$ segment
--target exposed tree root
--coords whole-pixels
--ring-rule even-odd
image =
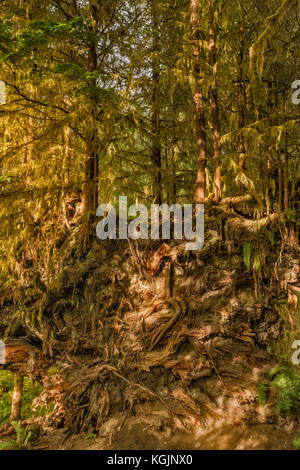
[[[255,294],[252,275],[243,263],[241,247],[233,243],[230,252],[221,243],[217,233],[210,231],[207,235],[205,245],[199,253],[186,253],[183,243],[174,244],[145,243],[128,249],[128,242],[121,243],[103,260],[103,252],[109,253],[109,247],[102,243],[93,246],[84,260],[73,260],[67,264],[59,277],[41,298],[35,298],[27,308],[30,315],[18,315],[13,305],[7,304],[1,313],[0,328],[5,329],[12,311],[15,319],[14,331],[28,332],[28,339],[11,338],[6,341],[7,369],[36,378],[45,386],[43,391],[34,404],[35,408],[53,403],[55,409],[45,420],[50,426],[64,426],[72,432],[97,432],[109,439],[135,415],[144,419],[146,407],[162,406],[161,419],[151,412],[147,422],[154,430],[164,427],[192,433],[197,427],[214,426],[216,422],[229,422],[232,418],[251,422],[262,418],[257,416],[257,385],[273,362],[263,350],[268,341],[280,337],[281,325],[278,314],[270,302],[272,287],[267,285],[258,299]],[[277,265],[277,270],[285,295],[299,284],[299,271],[294,270],[292,277],[286,278],[286,269],[290,270],[293,256],[285,248]],[[48,366],[55,363],[59,369],[54,376],[48,376]],[[276,422],[276,414],[269,414],[264,420]],[[250,404],[244,404],[247,395],[254,397]],[[260,226],[264,227],[268,222],[265,218]]]

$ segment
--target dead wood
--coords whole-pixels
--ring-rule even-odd
[[[10,339],[5,342],[5,364],[0,365],[0,368],[6,369],[18,374],[26,375],[36,379],[41,379],[49,362],[39,349],[31,344],[25,339]]]

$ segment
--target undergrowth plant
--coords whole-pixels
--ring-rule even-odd
[[[272,386],[276,388],[279,398],[276,408],[278,413],[287,414],[300,411],[300,366],[292,363],[292,357],[293,351],[292,346],[295,341],[300,339],[300,310],[299,303],[296,310],[291,313],[285,301],[277,305],[278,312],[283,322],[282,336],[279,341],[273,344],[269,349],[270,354],[278,361],[279,365],[269,371],[269,376],[271,380]],[[261,394],[263,392],[261,383]]]
[[[279,413],[288,414],[292,412],[296,412],[300,411],[300,374],[293,367],[288,364],[275,367],[269,371],[269,375],[272,380],[272,384],[278,392],[279,396],[279,400],[276,406],[276,411]]]
[[[276,404],[276,412],[285,416],[300,411],[300,366],[292,363],[292,357],[293,351],[292,346],[295,341],[300,339],[300,310],[299,306],[291,315],[286,302],[284,301],[277,305],[278,312],[283,322],[282,336],[278,341],[268,348],[269,353],[275,358],[279,365],[271,369],[268,374],[270,379],[270,383],[263,381],[258,386],[258,396],[259,406],[266,405],[268,392],[270,387],[274,387],[278,394],[278,400]],[[300,449],[300,432],[294,437],[294,449]]]
[[[0,450],[24,450],[28,448],[29,441],[31,437],[32,433],[29,431],[28,427],[24,428],[22,428],[18,422],[14,421],[13,420],[12,424],[17,434],[16,439],[8,438],[4,441],[0,443]]]
[[[275,342],[270,346],[269,350],[273,356],[281,362],[291,362],[293,353],[292,346],[295,341],[300,339],[300,300],[298,297],[298,304],[296,309],[291,313],[288,307],[288,299],[286,298],[278,302],[274,306],[278,312],[280,318],[282,322],[282,334],[280,339]],[[298,365],[298,370],[300,374],[300,369]]]
[[[300,450],[300,431],[299,434],[298,432],[294,438],[293,442],[294,450]]]

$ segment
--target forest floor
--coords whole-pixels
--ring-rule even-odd
[[[167,439],[165,435],[151,434],[146,432],[138,425],[133,428],[125,428],[116,436],[109,446],[104,438],[90,437],[83,433],[71,436],[65,439],[66,433],[66,429],[54,429],[44,436],[31,442],[31,449],[42,450],[161,450],[293,450],[293,440],[295,432],[286,430],[285,428],[274,425],[260,424],[256,425],[240,425],[222,426],[208,430],[197,435],[187,435],[184,433],[177,433]]]

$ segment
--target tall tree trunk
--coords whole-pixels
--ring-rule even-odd
[[[84,214],[90,214],[95,216],[98,202],[98,183],[99,169],[97,138],[95,130],[97,114],[97,99],[93,96],[91,99],[91,110],[92,124],[87,131],[85,143],[85,157],[84,161],[85,171],[85,179],[83,199],[83,208]],[[88,49],[88,59],[87,68],[89,72],[93,72],[97,71],[97,40],[93,39],[89,44]],[[91,0],[89,3],[89,11],[91,22],[91,31],[96,35],[98,27],[97,14],[97,8]],[[96,78],[92,78],[89,82],[89,86],[92,90],[97,85]]]
[[[21,417],[22,393],[23,395],[23,375],[22,375],[18,373],[14,373],[13,376],[14,386],[12,394],[12,401],[11,408],[10,421],[19,421]]]
[[[33,159],[33,141],[35,136],[34,121],[34,111],[29,109],[28,128],[25,138],[26,144],[25,156],[25,160],[26,184],[30,185],[32,181]],[[29,97],[32,101],[36,99],[36,94],[34,86],[31,83],[29,86]]]
[[[215,25],[215,0],[209,0],[209,18],[210,16],[209,24],[209,56],[212,73],[211,80],[211,91],[210,95],[212,123],[212,134],[214,158],[214,171],[213,200],[216,204],[220,201],[221,195],[221,170],[220,159],[221,155],[220,138],[220,132],[219,115],[218,102],[217,79],[217,63],[216,48]]]
[[[199,40],[200,42],[199,29],[199,16],[198,12],[199,4],[199,0],[190,0],[190,19],[192,48],[192,65],[195,82],[194,100],[195,110],[196,131],[197,151],[197,156],[198,168],[196,182],[196,189],[194,198],[194,202],[199,204],[204,203],[205,199],[206,173],[206,141],[205,118],[203,99],[203,95],[200,80],[200,47]]]
[[[276,139],[276,151],[278,170],[278,212],[281,213],[282,211],[283,206],[282,202],[283,198],[283,187],[282,180],[283,182],[282,175],[282,164],[280,152],[279,138],[279,134]]]
[[[284,211],[287,211],[289,207],[289,190],[288,186],[289,180],[289,166],[288,145],[288,141],[287,130],[285,126],[284,135],[284,174],[283,178],[284,192]]]
[[[152,134],[153,138],[152,155],[152,163],[154,171],[153,197],[154,203],[160,204],[162,199],[161,194],[161,184],[162,180],[161,167],[162,164],[161,159],[160,130],[160,50],[158,22],[157,0],[151,0],[152,35],[153,44],[152,51]]]
[[[96,141],[95,128],[94,130],[96,110],[97,103],[92,100],[92,107],[91,112],[93,124],[87,131],[87,134],[85,142],[85,174],[84,197],[83,199],[84,213],[95,215],[96,213],[98,198],[98,155]],[[97,70],[97,61],[96,44],[92,43],[90,46],[88,53],[88,71],[93,72]],[[96,79],[92,79],[89,83],[89,87],[94,88],[96,85]]]
[[[169,202],[170,206],[175,203],[176,203],[176,170],[175,151],[176,147],[174,143],[172,141],[170,152],[171,156],[170,169],[170,188],[169,195],[170,193],[170,198]],[[172,122],[173,128],[175,131],[176,125],[176,119],[175,114],[176,112],[175,107],[173,102],[172,104]]]
[[[241,173],[245,171],[245,146],[243,133],[243,129],[245,125],[246,101],[245,93],[244,74],[244,69],[243,71],[244,63],[245,44],[244,35],[244,22],[245,24],[243,6],[244,8],[244,0],[239,0],[239,41],[238,64],[238,76],[237,93],[238,115],[238,162]],[[240,192],[243,193],[244,191],[244,185],[240,183]]]
[[[170,192],[170,197],[169,204],[171,205],[175,203],[176,203],[176,168],[175,155],[175,151],[174,146],[172,146],[171,151],[170,180],[170,189],[169,194]]]
[[[66,200],[67,194],[66,187],[68,187],[69,183],[70,161],[70,140],[71,130],[68,124],[64,129],[63,142],[64,142],[63,157],[63,182],[62,201],[63,217],[64,215],[65,224],[68,230],[71,228],[68,219],[66,204]]]
[[[266,132],[266,142],[267,148],[266,150],[267,154],[266,165],[267,175],[265,193],[267,213],[269,215],[271,210],[273,210],[272,203],[272,182],[273,178],[272,173],[273,148],[273,141],[272,137],[271,128],[268,128]],[[273,99],[276,94],[274,77],[270,77],[270,79],[268,82],[268,104],[270,116],[272,113],[272,111],[276,105],[273,100]],[[271,127],[273,124],[273,118],[271,121]]]
[[[291,195],[289,188],[289,165],[290,167],[288,148],[288,135],[287,128],[285,125],[284,134],[284,157],[283,178],[284,200],[284,208],[285,214],[289,209],[294,209],[293,200],[294,192],[292,187],[291,191]],[[298,239],[297,226],[293,220],[288,220],[287,224],[288,228],[288,232],[289,242],[294,245],[298,246]]]

